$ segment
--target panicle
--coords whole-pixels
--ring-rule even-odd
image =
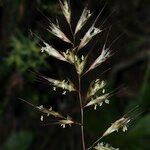
[[[111,54],[108,48],[105,49],[105,44],[102,50],[101,54],[94,62],[90,67],[88,70],[89,71],[94,69],[100,65],[102,63],[108,58],[112,55]]]
[[[71,22],[71,11],[68,0],[63,0],[63,2],[60,0],[59,0],[60,4],[60,6],[65,17],[69,25]]]
[[[105,89],[104,88],[106,84],[106,83],[103,79],[102,81],[99,79],[97,79],[91,83],[89,88],[87,94],[86,98],[88,99],[96,94],[99,90],[103,89],[102,92],[103,93],[105,93]]]
[[[48,31],[57,37],[64,41],[68,43],[71,43],[72,45],[72,43],[67,37],[61,30],[58,24],[56,26],[55,24],[51,22],[49,28],[51,29],[49,30]]]
[[[82,49],[84,46],[88,44],[88,43],[93,37],[103,31],[98,28],[96,28],[93,24],[88,31],[86,33],[83,38],[82,38],[78,48],[78,50]]]
[[[119,150],[119,148],[114,148],[108,144],[106,143],[107,144],[103,143],[98,143],[97,146],[94,147],[95,150]]]
[[[102,137],[106,136],[112,133],[112,132],[117,131],[117,133],[119,129],[122,128],[123,132],[127,131],[127,125],[130,121],[130,118],[128,117],[124,117],[126,116],[123,117],[119,119],[113,123],[112,124],[105,132]]]
[[[50,45],[44,42],[45,45],[46,46],[41,48],[41,52],[45,52],[51,56],[63,61],[67,61],[59,52]]]
[[[97,105],[102,106],[103,102],[106,102],[104,103],[109,104],[109,102],[108,98],[110,97],[110,93],[109,93],[102,95],[95,98],[96,99],[92,98],[84,107],[94,106],[95,111],[97,107]]]
[[[71,92],[72,91],[76,91],[74,84],[69,80],[61,80],[63,81],[52,79],[53,78],[42,77],[49,82],[53,85],[54,85],[54,87],[62,88],[63,90],[67,90]]]
[[[80,18],[78,22],[75,30],[75,35],[78,31],[82,30],[81,29],[86,23],[92,14],[91,14],[90,10],[87,9],[87,7],[85,8],[84,9]]]

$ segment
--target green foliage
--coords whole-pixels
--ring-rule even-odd
[[[48,12],[55,14],[60,14],[60,11],[58,11],[58,5],[57,1],[53,0],[49,1],[42,1],[42,3],[41,8],[47,11]]]
[[[6,59],[6,63],[8,67],[12,68],[21,73],[23,73],[29,69],[39,70],[42,66],[47,67],[47,65],[46,63],[43,55],[40,55],[40,50],[36,43],[38,42],[36,41],[32,41],[28,38],[24,36],[21,34],[20,34],[17,36],[12,38],[10,44],[12,48],[11,52],[10,52],[8,57]]]
[[[21,131],[17,133],[12,133],[6,142],[3,147],[3,150],[27,150],[31,144],[33,139],[33,136],[31,132],[25,131]]]

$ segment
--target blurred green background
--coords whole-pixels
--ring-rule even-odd
[[[65,114],[70,114],[79,120],[79,115],[78,102],[76,96],[72,94],[70,95],[62,96],[61,91],[53,92],[52,87],[44,84],[37,81],[34,71],[42,73],[50,77],[60,79],[67,76],[76,82],[76,77],[70,66],[46,55],[41,54],[40,50],[41,46],[41,42],[36,36],[32,36],[30,30],[38,35],[46,41],[54,45],[61,50],[66,49],[68,46],[48,33],[47,29],[49,21],[40,13],[42,12],[54,22],[56,22],[56,15],[60,22],[62,29],[66,32],[67,26],[63,17],[57,0],[0,0],[0,83],[1,87],[0,94],[0,150],[43,150],[47,149],[52,150],[81,150],[81,145],[79,128],[75,126],[71,128],[62,129],[58,126],[51,125],[47,126],[41,125],[40,118],[40,113],[35,110],[18,99],[23,98],[37,105],[51,106],[56,110]],[[143,113],[132,122],[127,133],[121,133],[113,134],[102,141],[110,143],[113,147],[118,147],[122,150],[150,150],[150,116],[149,112],[150,102],[150,10],[150,0],[128,0],[124,1],[116,0],[109,0],[107,5],[97,24],[101,24],[110,13],[114,11],[112,15],[103,26],[105,28],[113,25],[109,35],[108,45],[120,34],[124,33],[117,42],[112,45],[112,49],[115,53],[111,59],[87,75],[83,81],[83,89],[95,78],[100,77],[107,80],[109,90],[119,87],[119,91],[111,100],[110,105],[106,105],[100,108],[96,111],[92,109],[85,111],[86,137],[86,141],[87,145],[99,137],[111,123],[120,117],[130,109],[138,105]],[[94,11],[94,18],[104,5],[104,0],[100,4],[99,0],[84,0],[80,1],[76,0],[71,0],[71,5],[73,12],[72,28],[74,28],[81,13],[84,7],[88,3],[90,9]],[[99,39],[91,55],[91,62],[99,52],[106,36],[107,31],[103,33],[95,39]],[[94,40],[83,51],[91,51]],[[111,68],[108,72],[101,76],[99,75],[109,67]],[[46,123],[52,121],[47,118]],[[82,36],[85,32],[81,31]]]

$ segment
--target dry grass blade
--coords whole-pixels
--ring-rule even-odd
[[[69,25],[71,24],[71,11],[69,3],[71,1],[65,0],[63,0],[63,2],[60,0],[59,0],[60,6],[65,17]]]
[[[90,12],[91,11],[86,8],[88,7],[84,8],[84,9],[80,18],[78,22],[76,27],[75,31],[74,35],[75,34],[79,31],[81,30],[81,29],[86,23],[91,16],[93,14]]]

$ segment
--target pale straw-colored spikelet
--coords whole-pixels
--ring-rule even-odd
[[[92,83],[91,83],[89,88],[87,94],[86,98],[88,99],[93,96],[100,90],[102,89],[102,92],[104,95],[105,91],[104,87],[106,86],[106,83],[103,79],[102,81],[99,79],[94,80]]]
[[[103,106],[101,105],[105,102],[107,104],[109,104],[109,102],[108,98],[110,97],[110,93],[109,93],[102,95],[95,98],[91,98],[91,99],[84,107],[94,106],[95,111],[98,105],[101,106]]]
[[[64,1],[59,0],[60,6],[65,17],[69,25],[71,22],[71,11],[69,3],[69,0],[62,0]]]
[[[40,105],[40,106],[35,106],[41,112],[48,115],[47,116],[53,116],[58,118],[65,118],[63,116],[57,112],[52,110],[52,107],[51,107],[48,109],[48,108],[43,107],[43,105]],[[44,118],[41,116],[41,118]],[[44,120],[42,119],[42,120]]]
[[[51,30],[48,29],[49,32],[62,40],[68,43],[71,43],[72,45],[72,43],[63,32],[63,30],[62,32],[58,24],[56,26],[55,24],[51,22],[49,27],[50,29]]]
[[[60,120],[59,119],[58,124],[60,124],[64,129],[66,125],[69,125],[70,126],[75,123],[72,119],[71,117],[67,116],[67,118],[62,120]]]
[[[108,144],[102,143],[98,143],[97,146],[94,147],[94,150],[119,150],[119,148],[115,148],[111,146]]]
[[[123,132],[127,131],[127,125],[130,121],[130,118],[128,117],[124,117],[126,116],[123,117],[119,119],[113,123],[112,124],[104,133],[102,137],[106,136],[112,133],[113,132],[117,131],[117,133],[119,129],[122,128]]]
[[[67,90],[71,92],[72,91],[76,91],[74,84],[70,81],[68,80],[57,80],[50,78],[46,77],[42,77],[55,87],[62,88],[63,90]]]
[[[112,55],[109,49],[104,47],[106,46],[104,44],[104,46],[101,53],[98,57],[93,63],[88,70],[89,71],[94,69],[99,66],[99,65],[105,61],[106,61],[106,59],[110,57]]]
[[[93,24],[89,29],[81,40],[80,45],[79,43],[78,51],[83,48],[83,47],[89,43],[89,40],[90,42],[93,37],[101,32],[102,32],[102,30],[98,28],[96,28]]]
[[[82,30],[81,29],[86,23],[92,14],[90,11],[90,10],[87,9],[87,7],[85,8],[84,9],[80,18],[78,22],[75,30],[75,35],[78,31]]]
[[[47,43],[44,42],[45,46],[41,48],[41,51],[42,53],[45,52],[49,55],[63,61],[68,61],[62,56],[64,55],[60,55],[62,54],[57,51],[57,50]]]
[[[66,118],[64,117],[60,114],[52,109],[52,107],[48,108],[50,109],[43,107],[43,105],[37,106],[23,99],[19,99],[31,106],[35,108],[39,111],[42,112],[42,113],[48,115],[46,116],[51,116],[61,119]],[[40,120],[43,121],[44,117],[42,114]]]

